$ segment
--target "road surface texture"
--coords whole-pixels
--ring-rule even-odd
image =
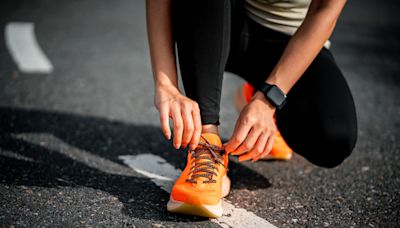
[[[35,0],[7,0],[0,2],[0,227],[46,227],[219,227],[218,223],[202,218],[171,214],[165,209],[169,194],[148,178],[126,165],[118,156],[152,154],[164,159],[174,167],[183,169],[185,160],[185,150],[174,150],[161,133],[158,114],[153,105],[153,91],[145,24],[145,1],[120,0],[116,1],[98,0]],[[359,136],[355,152],[341,165],[333,169],[318,168],[296,154],[290,162],[275,162],[239,163],[233,157],[230,164],[230,176],[233,184],[231,194],[226,198],[235,206],[246,210],[278,227],[400,227],[400,39],[399,2],[393,1],[353,0],[348,2],[332,38],[332,50],[353,92],[358,114]],[[5,28],[9,22],[28,22],[34,24],[36,39],[55,69],[49,73],[22,73],[13,59],[5,40]],[[224,140],[228,140],[238,115],[232,105],[232,94],[243,81],[234,75],[227,74],[224,80],[221,131]]]

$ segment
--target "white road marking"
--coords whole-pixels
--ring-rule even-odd
[[[137,172],[149,178],[158,186],[169,193],[171,190],[175,180],[178,178],[181,172],[179,169],[177,169],[160,157],[152,154],[142,154],[135,156],[131,155],[127,155],[119,156],[118,158],[131,168]]]
[[[170,164],[166,160],[159,156],[153,154],[125,155],[117,157],[130,167],[129,168],[107,159],[81,149],[72,146],[55,136],[50,134],[23,133],[21,134],[12,134],[13,137],[41,146],[60,153],[93,168],[112,174],[131,176],[137,175],[136,173],[140,174],[148,178],[159,187],[169,193],[170,193],[175,180],[179,177],[181,171]],[[276,227],[264,219],[259,217],[253,213],[241,208],[236,207],[226,200],[223,203],[224,212],[223,216],[217,219],[209,220],[223,227],[238,227],[272,228]]]
[[[6,45],[14,61],[17,65],[20,71],[24,73],[50,73],[53,71],[53,67],[50,61],[46,56],[39,46],[35,36],[33,23],[11,22],[6,25],[5,30],[5,39]]]
[[[92,153],[75,147],[70,145],[54,135],[45,133],[41,134],[31,133],[22,133],[20,134],[12,134],[12,136],[18,139],[40,146],[44,147],[52,151],[55,151],[74,160],[82,163],[92,168],[97,169],[103,172],[116,175],[137,176],[137,174],[132,169],[118,163],[102,157],[96,155]]]
[[[141,154],[139,155],[126,155],[117,157],[120,159],[127,165],[139,173],[151,179],[155,184],[169,193],[170,193],[174,182],[180,175],[181,171],[172,166],[164,159],[156,155],[150,154]],[[210,221],[214,222],[224,227],[254,227],[258,228],[265,227],[269,228],[276,227],[264,219],[259,217],[253,213],[241,208],[237,208],[226,200],[224,200],[223,203],[224,213],[222,217],[215,219],[211,219]]]
[[[0,150],[0,155],[6,157],[13,159],[22,160],[22,161],[31,162],[35,162],[34,159],[30,158],[31,157],[24,156],[14,152],[5,150]]]

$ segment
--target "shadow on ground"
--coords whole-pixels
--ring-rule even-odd
[[[96,117],[92,117],[56,112],[0,107],[0,149],[19,156],[25,159],[1,154],[0,165],[2,171],[0,176],[2,184],[13,185],[35,186],[53,188],[60,186],[80,187],[82,186],[105,191],[116,197],[124,206],[122,212],[130,216],[145,219],[163,218],[168,221],[198,221],[203,219],[186,216],[171,216],[165,209],[165,205],[168,199],[169,195],[152,183],[149,179],[128,175],[111,174],[88,166],[82,162],[72,159],[64,154],[41,145],[31,143],[15,136],[21,134],[43,134],[55,136],[71,146],[107,160],[123,165],[117,156],[130,154],[151,153],[164,157],[168,162],[181,169],[185,166],[185,160],[184,151],[175,151],[163,137],[159,128],[151,126],[135,125]],[[269,181],[261,175],[236,162],[231,162],[230,169],[235,171],[230,172],[233,188],[261,189],[270,187]]]

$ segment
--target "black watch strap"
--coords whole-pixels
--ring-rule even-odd
[[[277,86],[272,84],[266,83],[264,83],[259,89],[264,95],[269,102],[279,110],[280,109],[281,109],[286,102],[286,96],[282,90]]]

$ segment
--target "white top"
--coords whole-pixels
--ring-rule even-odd
[[[246,0],[245,2],[246,13],[248,17],[261,25],[274,30],[285,34],[292,35],[296,32],[298,28],[302,23],[307,13],[311,0]],[[329,49],[331,41],[327,40],[324,45],[325,47]]]

